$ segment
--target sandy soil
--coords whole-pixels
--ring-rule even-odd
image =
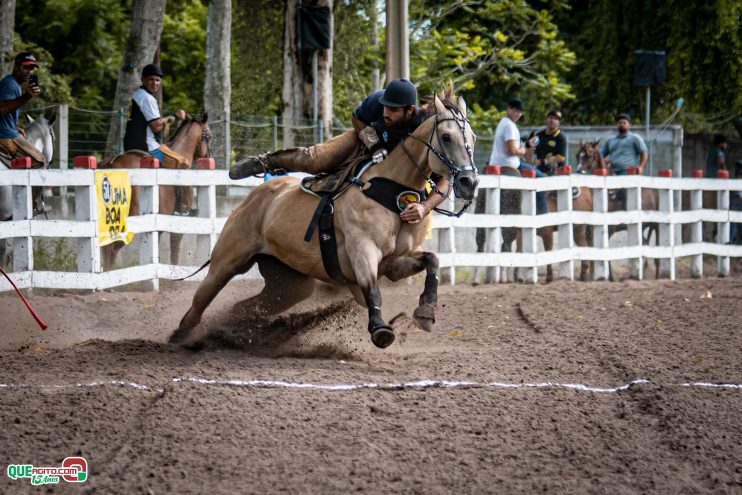
[[[187,308],[196,285],[165,283],[160,293],[100,292],[84,295],[35,293],[30,302],[50,326],[42,333],[13,293],[0,293],[0,460],[0,493],[412,493],[742,493],[742,337],[740,321],[742,278],[602,283],[557,282],[549,285],[442,286],[434,332],[420,332],[405,315],[394,321],[398,340],[387,350],[374,349],[367,335],[365,312],[340,292],[326,288],[288,314],[263,323],[233,323],[230,305],[260,289],[260,283],[230,283],[206,313],[204,325],[217,336],[203,352],[192,352],[163,343]],[[60,465],[65,457],[82,455],[89,463],[89,480],[77,486],[66,482],[34,489],[29,479],[9,479],[7,464]],[[383,288],[385,317],[412,312],[422,287],[405,283]]]

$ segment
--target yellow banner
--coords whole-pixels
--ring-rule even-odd
[[[130,207],[131,195],[131,187],[127,170],[96,170],[95,175],[98,221],[98,246],[104,246],[120,240],[128,245],[135,234],[127,231],[127,221]]]

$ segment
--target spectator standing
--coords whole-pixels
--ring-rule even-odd
[[[716,178],[718,170],[727,170],[725,159],[725,152],[727,148],[727,142],[726,137],[722,134],[715,134],[713,140],[714,146],[709,152],[706,159],[706,177],[712,178]]]
[[[542,172],[547,175],[552,175],[556,167],[560,167],[565,164],[566,148],[566,139],[560,128],[562,117],[561,111],[557,109],[552,109],[547,115],[546,124],[546,128],[536,134],[537,139],[534,151],[535,158],[533,164]]]
[[[647,147],[643,139],[638,135],[630,131],[631,127],[631,119],[628,114],[622,113],[617,116],[616,122],[618,134],[608,139],[605,143],[601,151],[601,160],[603,168],[610,166],[611,173],[614,175],[626,175],[628,167],[638,167],[640,176],[643,173],[644,167],[648,159],[648,154]]]

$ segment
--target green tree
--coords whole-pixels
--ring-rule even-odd
[[[521,0],[438,0],[434,1],[412,0],[410,4],[411,34],[411,75],[424,92],[433,92],[450,79],[460,89],[473,111],[472,119],[476,127],[491,127],[493,119],[503,111],[509,97],[517,95],[526,100],[528,111],[525,115],[526,122],[541,122],[548,108],[573,98],[570,87],[564,76],[575,63],[575,56],[562,39],[553,18],[554,13],[568,8],[565,2],[558,0],[525,1]]]
[[[729,128],[737,120],[742,131],[742,91],[742,3],[737,0],[717,0],[710,2],[699,0],[631,0],[620,2],[608,0],[573,0],[572,12],[559,12],[556,19],[568,44],[577,54],[578,64],[568,79],[573,85],[576,97],[566,110],[569,123],[594,124],[612,122],[616,113],[626,111],[637,117],[636,124],[643,121],[645,109],[645,88],[632,85],[636,49],[663,50],[667,53],[667,85],[652,87],[651,122],[661,122],[673,113],[681,96],[686,102],[679,120],[688,131],[720,131],[725,123]]]

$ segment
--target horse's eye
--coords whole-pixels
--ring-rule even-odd
[[[446,143],[452,142],[451,141],[451,137],[448,133],[442,135],[442,141]]]

